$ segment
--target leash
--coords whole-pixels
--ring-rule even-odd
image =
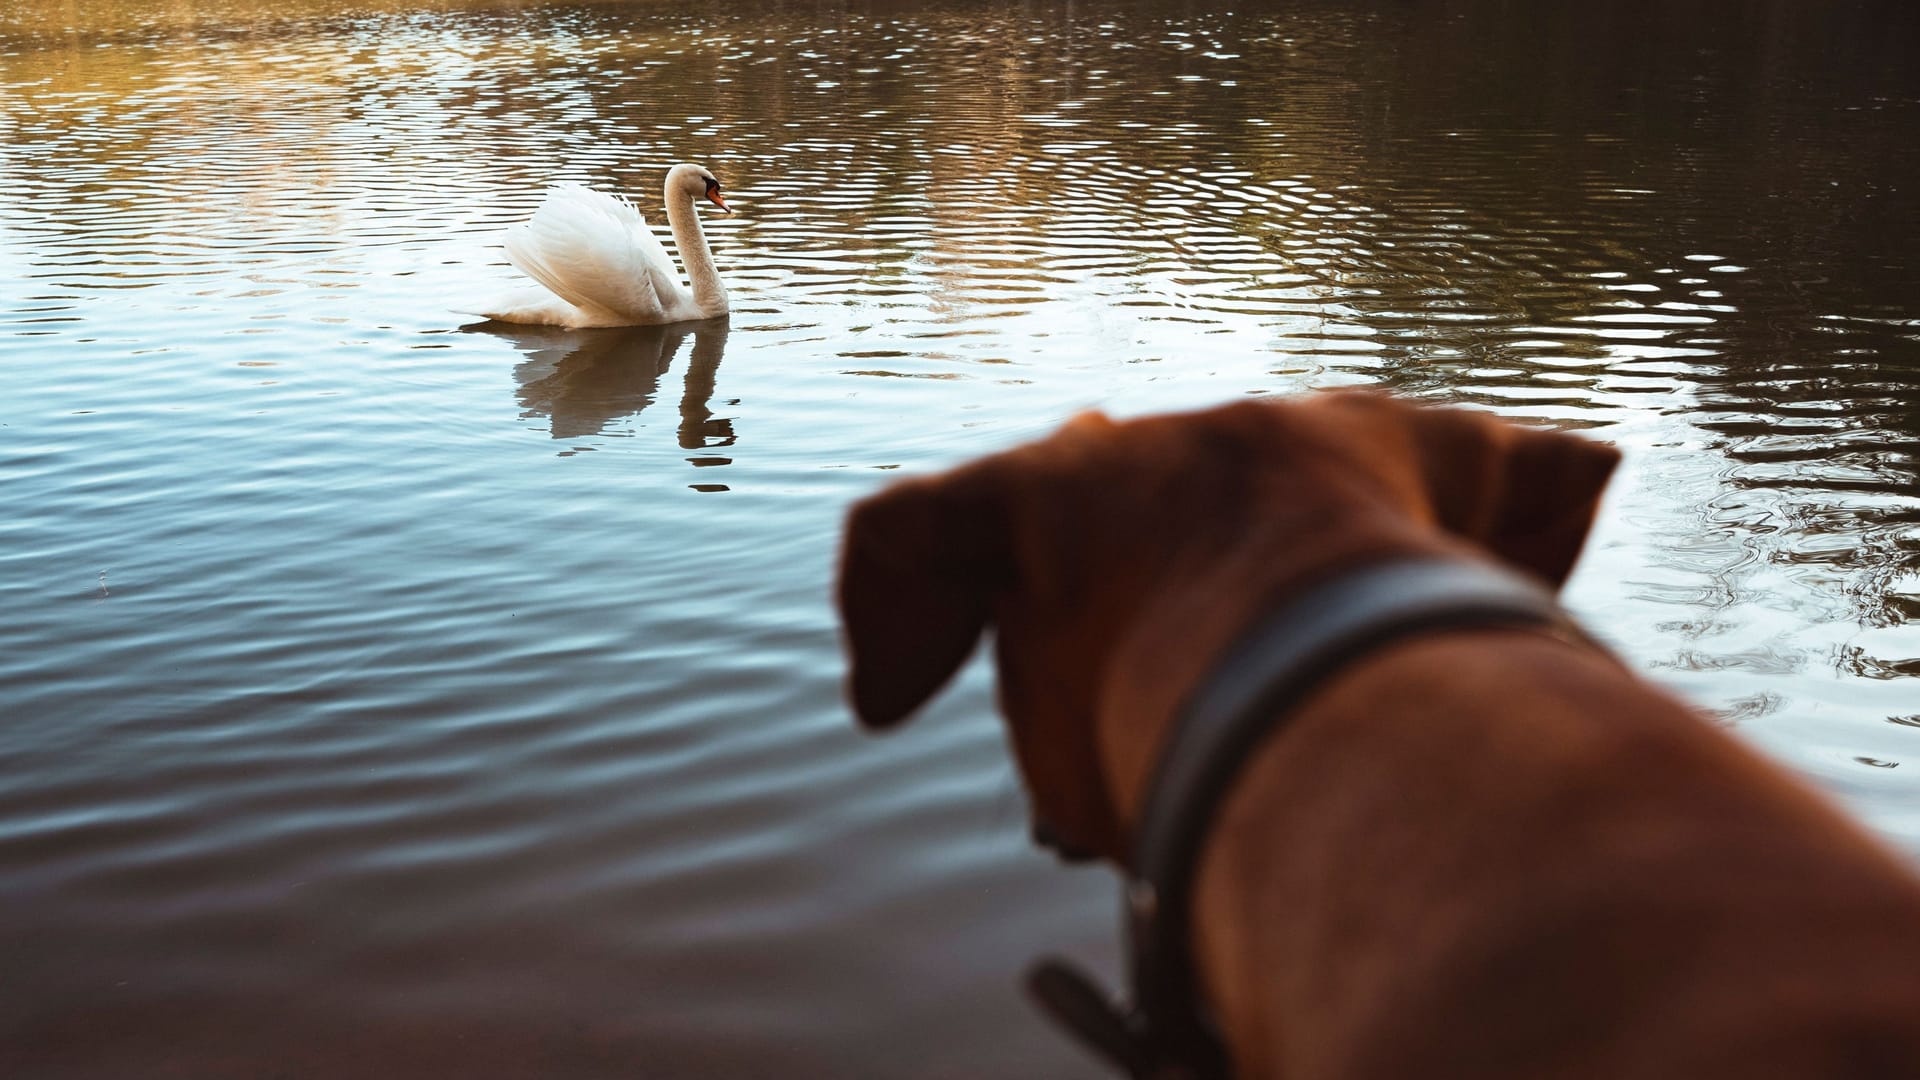
[[[1029,968],[1028,992],[1047,1013],[1110,1064],[1136,1080],[1226,1080],[1233,1072],[1223,1041],[1198,1004],[1189,936],[1193,881],[1205,839],[1247,757],[1306,699],[1337,672],[1373,651],[1416,635],[1470,627],[1509,626],[1555,629],[1586,641],[1546,588],[1494,565],[1426,556],[1367,565],[1316,586],[1258,621],[1241,636],[1183,705],[1150,786],[1124,887],[1131,1002],[1116,1000],[1088,976],[1066,961],[1048,956]]]

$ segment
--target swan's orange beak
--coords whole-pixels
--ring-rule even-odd
[[[731,209],[725,201],[721,193],[720,187],[717,181],[709,179],[706,184],[706,197],[723,212],[732,213]]]

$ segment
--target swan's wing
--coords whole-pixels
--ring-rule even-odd
[[[640,257],[645,264],[655,292],[667,306],[691,298],[682,284],[671,258],[649,225],[637,211],[633,211],[629,224],[632,242],[638,250],[645,253]],[[633,210],[628,203],[626,209]]]
[[[553,187],[531,220],[508,231],[505,243],[509,261],[568,303],[596,316],[645,321],[658,318],[675,300],[679,288],[665,250],[632,205],[581,185],[571,184]]]

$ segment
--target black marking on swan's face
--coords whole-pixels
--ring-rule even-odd
[[[706,198],[718,207],[724,212],[731,213],[731,209],[725,201],[721,193],[721,186],[717,179],[710,175],[704,175]]]

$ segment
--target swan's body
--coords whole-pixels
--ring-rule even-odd
[[[578,184],[555,185],[530,220],[508,230],[504,241],[510,263],[544,287],[520,289],[467,311],[504,322],[577,328],[662,324],[711,318],[728,313],[728,298],[717,272],[693,201],[703,196],[728,211],[717,181],[701,166],[680,163],[667,172],[665,199],[668,220],[691,287],[682,284],[668,253],[631,203]]]

